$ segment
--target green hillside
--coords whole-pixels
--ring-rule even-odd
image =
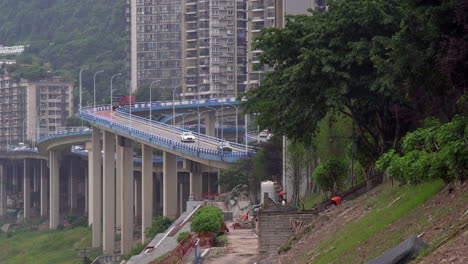
[[[83,258],[77,258],[79,249],[87,248],[91,248],[91,228],[79,227],[78,228],[60,231],[48,230],[37,231],[25,230],[20,230],[10,234],[0,233],[0,263],[6,264],[33,263],[38,264],[45,263],[49,264],[56,263],[64,264],[83,263]],[[94,251],[89,254],[92,259],[97,255]]]
[[[22,0],[16,1],[0,0],[0,45],[31,45],[27,53],[35,55],[42,59],[43,63],[50,62],[55,70],[61,69],[69,71],[76,80],[80,67],[88,64],[91,68],[83,73],[83,86],[92,93],[94,72],[100,70],[106,71],[97,78],[97,96],[98,100],[108,94],[110,78],[113,74],[121,72],[125,75],[126,53],[126,19],[125,15],[126,1],[122,0],[102,0],[98,1],[84,0],[80,1],[62,0]],[[125,85],[124,78],[114,80],[116,88],[123,89]],[[85,105],[89,97],[83,100]]]

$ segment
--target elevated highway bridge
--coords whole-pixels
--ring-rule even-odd
[[[48,215],[50,228],[56,229],[60,221],[60,214],[78,207],[80,196],[84,202],[83,213],[88,213],[88,221],[93,230],[93,246],[97,247],[102,246],[105,253],[114,253],[115,229],[121,229],[121,253],[125,254],[131,250],[133,244],[134,218],[141,215],[143,230],[150,226],[155,212],[162,208],[162,215],[175,219],[181,211],[181,198],[197,193],[218,191],[213,188],[219,169],[226,168],[255,153],[254,149],[246,144],[239,144],[239,127],[245,132],[246,121],[240,126],[239,121],[246,120],[239,117],[239,102],[231,98],[216,100],[140,103],[112,111],[109,105],[84,108],[77,113],[80,118],[89,122],[91,129],[71,130],[41,138],[37,141],[37,150],[0,151],[0,216],[6,214],[6,185],[1,182],[11,183],[24,193],[23,211],[25,219],[31,216],[30,209],[33,205],[39,207],[41,216]],[[232,152],[218,150],[219,143],[225,141],[223,133],[216,133],[216,129],[223,131],[224,125],[222,120],[235,121],[235,142],[231,142]],[[195,126],[194,133],[197,139],[192,143],[182,143],[179,135],[188,129],[183,128],[188,124]],[[134,145],[141,146],[141,157],[135,163],[134,154]],[[86,153],[72,150],[72,146],[86,144]],[[31,192],[40,192],[40,200],[31,203]],[[165,116],[166,121],[175,125],[170,125],[152,118],[155,115]],[[66,183],[67,192],[64,197],[60,191]],[[154,152],[162,153],[162,157],[155,160]],[[142,231],[143,243],[148,239]],[[200,133],[202,122],[204,126],[204,134]]]

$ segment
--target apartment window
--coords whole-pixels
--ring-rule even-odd
[[[232,75],[228,75],[227,78],[227,80],[231,81],[234,80],[234,76]]]

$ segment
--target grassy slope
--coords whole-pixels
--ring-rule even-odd
[[[329,263],[334,260],[339,259],[345,263],[356,263],[356,253],[362,242],[366,241],[382,230],[387,226],[411,210],[431,197],[441,189],[442,185],[441,181],[427,183],[416,186],[406,186],[399,188],[389,188],[385,189],[372,199],[368,200],[369,205],[373,209],[366,216],[355,222],[348,225],[331,237],[324,241],[317,247],[311,250],[308,254],[311,254],[317,250],[321,251],[314,263]],[[333,246],[333,250],[321,250],[326,247]],[[402,197],[390,206],[388,205],[399,197]],[[374,256],[368,256],[371,258],[380,254],[375,251]],[[387,241],[388,245],[391,245],[393,241]]]
[[[54,231],[46,230],[40,231],[20,232],[8,238],[4,235],[0,235],[0,263],[4,264],[23,263],[48,264],[58,263],[62,264],[83,263],[83,260],[76,258],[77,254],[77,248],[91,247],[91,232],[89,228],[80,227],[71,230],[59,231]]]
[[[388,183],[375,195],[370,195],[349,203],[362,211],[363,216],[357,220],[350,223],[331,235],[321,240],[316,238],[312,242],[310,236],[300,234],[303,238],[293,245],[293,250],[283,255],[294,255],[288,262],[307,263],[362,263],[372,259],[399,243],[410,234],[426,232],[423,238],[431,248],[424,254],[428,255],[457,231],[455,227],[463,228],[459,215],[463,213],[468,200],[467,195],[463,195],[459,198],[455,199],[447,197],[446,191],[438,193],[444,185],[440,180],[415,186],[392,187]],[[455,226],[454,231],[441,232],[437,231],[444,229],[445,221],[450,221],[449,226]],[[446,204],[439,204],[447,200]],[[310,232],[315,232],[313,227]]]

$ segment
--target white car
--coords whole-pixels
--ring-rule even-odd
[[[195,142],[195,137],[192,132],[183,132],[181,135],[181,141],[184,142]]]
[[[269,136],[267,135],[271,134],[267,131],[269,130],[263,130],[259,133],[259,137],[261,138],[265,138]]]
[[[219,143],[218,148],[217,146],[218,151],[227,152],[232,152],[232,148],[228,141],[223,141]]]

